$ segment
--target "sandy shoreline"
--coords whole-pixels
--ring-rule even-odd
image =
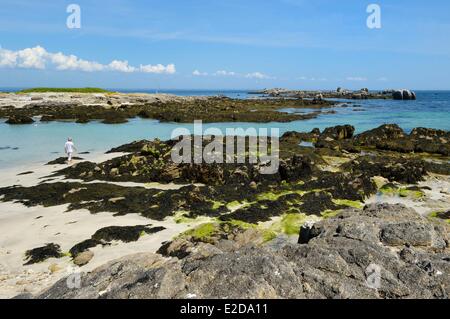
[[[192,226],[188,224],[176,224],[171,217],[163,221],[156,221],[134,214],[128,214],[124,216],[115,216],[111,213],[105,213],[92,214],[87,210],[66,211],[67,205],[48,207],[37,206],[29,208],[19,203],[0,203],[0,270],[0,298],[10,298],[22,293],[36,293],[60,279],[75,271],[89,271],[107,262],[126,255],[141,252],[156,252],[163,242],[168,240]],[[41,263],[24,266],[24,254],[26,250],[42,246],[48,243],[56,243],[60,245],[63,252],[67,252],[71,247],[80,242],[91,237],[98,229],[110,226],[133,226],[150,224],[154,226],[162,226],[167,229],[157,233],[144,236],[134,243],[124,243],[118,242],[106,247],[98,246],[90,250],[94,253],[93,259],[86,265],[80,268],[74,265],[70,257],[57,258],[51,258]],[[42,177],[46,176],[56,170],[64,167],[64,165],[36,165],[0,170],[0,187],[15,185],[32,186],[42,181]],[[96,162],[105,161],[122,153],[114,154],[88,154],[84,159]],[[144,185],[150,188],[173,189],[181,186],[176,185],[165,185],[148,184]],[[124,183],[128,186],[144,186],[136,183]],[[27,175],[16,175],[26,171],[35,172]],[[59,177],[52,182],[63,179]]]

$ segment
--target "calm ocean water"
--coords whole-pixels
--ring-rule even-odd
[[[24,165],[32,163],[43,163],[62,155],[64,142],[68,136],[73,137],[79,151],[102,152],[112,147],[140,139],[151,139],[155,138],[168,139],[175,128],[183,127],[192,128],[189,124],[183,125],[172,123],[160,123],[154,120],[132,119],[128,123],[116,125],[108,125],[95,122],[87,124],[66,123],[60,122],[43,123],[37,122],[32,125],[16,126],[6,125],[2,119],[0,125],[0,168],[5,168]],[[352,101],[349,107],[335,107],[336,114],[322,115],[315,119],[285,123],[269,123],[265,124],[245,123],[231,123],[205,124],[203,128],[216,127],[225,132],[225,128],[278,128],[281,134],[287,131],[309,131],[316,127],[323,129],[330,126],[345,124],[355,125],[357,133],[387,123],[396,123],[408,132],[415,127],[424,127],[450,130],[450,91],[416,91],[418,99],[414,101],[374,100]],[[202,91],[160,90],[159,93],[170,93],[180,95],[224,95],[236,98],[248,98],[247,91]],[[147,90],[153,94],[156,90]],[[305,112],[309,110],[299,110]]]

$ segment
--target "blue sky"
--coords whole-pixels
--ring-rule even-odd
[[[95,86],[113,88],[224,89],[249,89],[269,87],[281,87],[305,89],[333,89],[339,86],[352,89],[367,87],[372,89],[393,88],[434,89],[450,89],[450,17],[450,2],[446,0],[421,1],[415,0],[364,1],[360,0],[191,0],[132,1],[118,0],[73,1],[50,0],[0,0],[0,87],[67,86]],[[369,29],[366,25],[368,14],[365,9],[373,2],[381,7],[381,29]],[[67,29],[67,5],[77,3],[81,9],[81,29]]]

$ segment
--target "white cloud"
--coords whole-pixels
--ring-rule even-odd
[[[219,70],[211,74],[212,76],[229,77],[245,78],[252,79],[275,79],[275,77],[272,77],[267,75],[260,72],[247,73],[247,74],[243,73],[239,73],[232,71],[223,70]],[[194,70],[192,74],[194,76],[207,76],[210,75],[206,72],[202,72],[198,70]]]
[[[208,73],[206,72],[201,72],[198,70],[194,70],[192,73],[193,76],[208,76]]]
[[[17,51],[17,60],[18,66],[22,68],[26,68],[45,69],[46,64],[46,60],[48,55],[47,51],[43,47],[37,46],[33,48],[27,48],[23,50]]]
[[[174,64],[169,64],[166,66],[165,66],[161,64],[156,64],[158,65],[140,65],[140,71],[146,73],[152,73],[161,74],[163,73],[168,74],[172,74],[176,73],[176,69]]]
[[[312,77],[310,78],[305,76],[301,76],[296,78],[297,80],[308,81],[317,81],[324,82],[329,80],[327,78],[319,77],[320,78]]]
[[[17,54],[14,52],[7,50],[1,49],[0,47],[0,67],[13,67],[16,65],[17,61]]]
[[[131,73],[136,71],[136,68],[129,65],[128,61],[124,61],[114,60],[108,66],[109,69],[113,71],[117,71],[127,73]]]
[[[245,75],[246,78],[257,79],[270,79],[271,77],[260,72],[252,72],[254,73],[249,73]]]
[[[47,52],[41,45],[36,47],[15,51],[4,49],[0,47],[0,67],[37,69],[44,70],[49,63],[58,70],[72,70],[88,72],[101,71],[114,71],[126,73],[141,72],[145,73],[168,74],[174,74],[176,71],[174,64],[169,64],[165,66],[161,64],[153,65],[140,65],[140,67],[131,66],[128,61],[114,60],[108,64],[104,64],[94,61],[83,60],[74,55],[66,55],[60,52],[56,53]]]
[[[368,79],[364,77],[347,77],[346,80],[349,81],[359,81],[359,82],[363,81],[367,81]]]
[[[219,76],[234,76],[238,75],[236,73],[231,71],[220,70],[216,72],[215,71],[214,75]]]
[[[57,70],[78,70],[87,72],[100,71],[105,69],[105,66],[99,63],[83,60],[73,55],[66,56],[60,52],[58,53],[50,55],[49,60],[55,65]]]
[[[26,68],[45,69],[46,61],[48,54],[45,49],[39,46],[32,48],[27,48],[22,50],[16,51],[7,50],[0,47],[0,67],[8,67],[12,68],[15,67]]]

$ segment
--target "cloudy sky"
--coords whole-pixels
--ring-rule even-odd
[[[163,89],[246,89],[270,87],[282,87],[311,89],[344,87],[349,88],[374,88],[450,89],[450,17],[450,3],[446,0],[423,1],[419,0],[372,1],[356,0],[183,0],[140,1],[110,0],[83,1],[41,0],[0,0],[0,87],[67,86],[95,86],[108,88]],[[381,8],[381,29],[368,29],[367,24],[367,8],[372,2]],[[77,4],[81,9],[81,28],[67,28],[67,6]]]

